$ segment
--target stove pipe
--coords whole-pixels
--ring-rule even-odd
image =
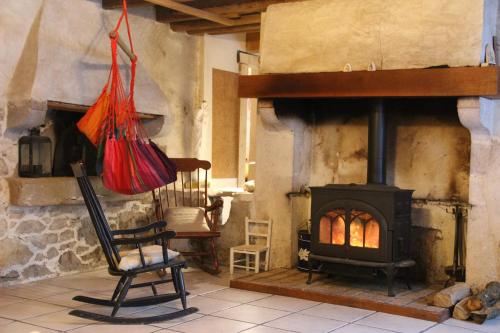
[[[386,122],[384,104],[383,99],[376,99],[370,112],[369,118],[368,141],[368,157],[367,180],[368,184],[379,184],[386,185]]]

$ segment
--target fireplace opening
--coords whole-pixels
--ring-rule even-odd
[[[53,154],[53,166],[52,175],[55,177],[72,177],[73,175],[70,164],[80,160],[84,161],[87,167],[87,171],[90,176],[95,176],[96,172],[97,150],[93,144],[78,130],[76,123],[83,117],[84,113],[64,110],[50,109],[47,113],[47,118],[52,125],[52,134],[55,148]]]

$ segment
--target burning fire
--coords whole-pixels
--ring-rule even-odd
[[[353,210],[351,213],[351,222],[349,228],[350,235],[349,244],[354,247],[379,248],[379,236],[380,230],[379,223],[369,214],[361,211]],[[339,245],[344,245],[346,240],[345,221],[345,212],[342,208],[335,211],[331,211],[321,218],[320,223],[320,243]]]

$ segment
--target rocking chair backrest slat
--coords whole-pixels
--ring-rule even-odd
[[[180,183],[174,182],[173,185],[173,200],[169,195],[169,185],[164,185],[165,197],[165,201],[161,201],[162,208],[161,209],[163,213],[164,209],[178,206],[201,207],[206,208],[208,205],[208,171],[211,167],[211,163],[209,161],[201,160],[194,158],[171,158],[170,160],[176,165]],[[204,170],[205,179],[200,178],[200,170]],[[158,215],[159,218],[163,218],[163,214],[159,214]],[[198,193],[193,193],[196,189]],[[180,188],[178,191],[178,184]],[[162,205],[165,203],[166,207]]]
[[[71,165],[81,191],[93,225],[99,241],[106,258],[106,260],[110,268],[117,269],[116,263],[120,262],[120,257],[118,249],[110,243],[112,239],[111,231],[101,206],[93,189],[85,170],[84,166],[82,162],[78,162]]]

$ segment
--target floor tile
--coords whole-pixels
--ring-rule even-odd
[[[240,305],[240,303],[232,302],[210,298],[202,296],[195,296],[195,297],[188,299],[188,307],[196,307],[199,309],[199,313],[204,314],[210,314],[221,311],[228,308],[234,307]],[[172,302],[167,303],[166,306],[173,307],[178,309],[182,309],[182,305],[180,301],[181,300],[177,300]]]
[[[243,331],[242,333],[283,333],[294,332],[275,328],[264,326],[257,326],[248,330]]]
[[[12,323],[4,326],[0,326],[0,333],[56,333],[57,331],[52,330],[35,326],[32,325],[19,322],[14,322]]]
[[[27,301],[0,307],[0,317],[18,320],[20,320],[42,315],[55,312],[64,310],[66,308],[58,306],[35,301]]]
[[[145,325],[114,325],[98,324],[94,324],[69,331],[72,333],[125,333],[123,332],[130,333],[149,333],[158,331],[158,327],[151,326]]]
[[[33,300],[54,295],[63,293],[67,293],[75,290],[59,286],[48,285],[40,283],[33,283],[31,284],[21,285],[5,288],[2,290],[5,294]]]
[[[0,307],[20,302],[27,300],[19,297],[18,297],[6,295],[0,295]]]
[[[0,326],[6,325],[13,322],[13,320],[2,318],[0,318]]]
[[[287,333],[292,332],[294,331],[289,331],[281,330],[278,328],[263,326],[256,326],[248,330],[241,332],[244,333]]]
[[[211,315],[230,319],[237,320],[256,324],[260,324],[286,316],[290,314],[289,312],[267,308],[244,304],[242,305],[231,308],[217,312]]]
[[[190,333],[205,333],[209,332],[216,333],[234,333],[243,331],[250,328],[255,325],[251,324],[217,317],[208,316],[204,316],[204,317],[175,326],[170,329],[181,332]]]
[[[266,307],[285,311],[294,312],[304,310],[313,306],[321,304],[317,302],[306,300],[289,297],[275,295],[270,297],[265,298],[249,303],[251,305]]]
[[[246,303],[258,300],[267,297],[272,296],[269,294],[249,291],[230,288],[226,288],[228,289],[224,289],[217,291],[204,294],[202,296],[218,299],[235,302]]]
[[[332,332],[337,333],[393,333],[393,331],[386,330],[372,327],[354,324],[349,324],[347,325],[342,327]]]
[[[105,291],[112,290],[116,287],[117,282],[113,280],[103,278],[99,278],[80,276],[66,276],[58,278],[50,279],[41,282],[46,285],[55,286],[73,289],[85,290],[93,292]]]
[[[66,331],[84,326],[95,323],[95,321],[85,319],[73,316],[68,314],[69,311],[67,309],[62,311],[51,313],[23,320],[25,322],[34,325],[52,329],[62,331]]]
[[[78,310],[81,310],[100,314],[105,315],[111,315],[113,308],[108,306],[94,305],[88,304],[78,308]],[[158,306],[156,305],[152,305],[154,306],[131,307],[121,307],[118,311],[117,316],[126,316],[131,315],[138,312],[145,311],[153,308]]]
[[[213,298],[220,299],[227,301],[243,303],[253,302],[254,301],[271,296],[271,294],[257,293],[259,292],[230,288],[226,288],[228,289],[224,289],[206,294],[202,296]]]
[[[418,319],[383,313],[376,313],[374,314],[355,322],[358,324],[399,332],[406,333],[415,333],[420,332],[435,325],[435,322]]]
[[[464,328],[448,325],[439,324],[435,326],[424,332],[427,333],[478,333],[479,331]]]
[[[227,286],[222,286],[222,285],[204,282],[190,282],[192,283],[187,282],[186,285],[186,289],[192,296],[197,295],[201,295],[221,290],[228,289]]]
[[[465,321],[454,319],[450,319],[446,320],[443,324],[457,327],[461,327],[467,329],[474,330],[482,332],[491,333],[500,333],[500,318],[496,318],[491,320],[488,320],[482,324],[477,324],[471,321]]]
[[[353,322],[376,312],[367,310],[344,306],[324,303],[302,311],[300,312],[303,314],[337,320],[348,322]]]
[[[157,327],[157,329],[162,328],[167,328],[186,322],[196,319],[200,318],[204,315],[198,313],[195,313],[182,317],[166,321],[150,324],[151,325]],[[179,311],[179,309],[164,307],[166,306],[160,306],[140,312],[137,312],[131,315],[131,317],[148,317],[161,315]]]
[[[42,298],[36,300],[42,302],[52,304],[63,306],[71,308],[75,308],[80,307],[86,305],[86,303],[75,301],[74,302],[73,297],[81,295],[98,298],[106,299],[105,295],[80,290],[76,290],[68,293],[58,294]]]
[[[343,326],[348,323],[324,318],[309,316],[301,314],[293,314],[267,323],[264,325],[271,327],[287,330],[303,333],[320,333],[329,332],[335,329]]]

